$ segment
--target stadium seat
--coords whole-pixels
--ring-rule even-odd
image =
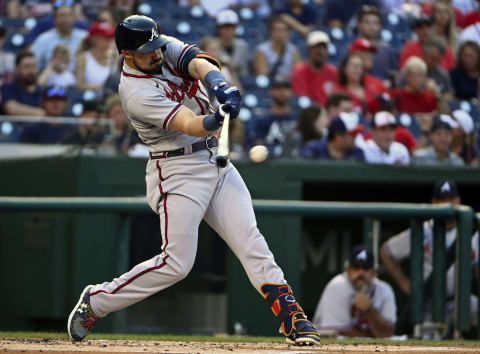
[[[407,113],[403,112],[404,113],[400,112],[398,114],[398,120],[399,124],[408,129],[414,136],[417,140],[420,136],[420,132],[421,132],[419,124],[416,119],[416,118]]]
[[[26,45],[25,36],[22,34],[18,32],[10,32],[9,34],[8,32],[4,43],[3,48],[4,51],[16,53],[24,49]]]

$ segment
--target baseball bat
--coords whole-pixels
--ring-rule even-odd
[[[220,133],[217,154],[216,159],[217,165],[223,168],[227,165],[229,152],[229,129],[230,113],[226,113],[223,122],[222,127]]]

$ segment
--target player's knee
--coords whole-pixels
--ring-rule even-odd
[[[195,258],[194,257],[192,258],[186,257],[181,259],[180,258],[177,262],[172,259],[171,265],[175,275],[176,279],[179,281],[185,278],[190,272],[193,267],[194,262]]]

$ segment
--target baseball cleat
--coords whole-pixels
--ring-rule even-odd
[[[89,292],[93,285],[88,285],[83,291],[81,295],[79,300],[69,316],[67,326],[69,337],[74,341],[82,341],[87,335],[93,327],[98,318],[93,312],[90,303],[90,299]]]
[[[320,345],[320,337],[317,331],[303,313],[299,312],[292,316],[292,330],[290,331],[290,335],[286,336],[286,344],[301,346]]]

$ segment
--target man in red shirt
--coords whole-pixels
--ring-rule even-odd
[[[331,64],[326,62],[328,55],[328,47],[330,40],[327,34],[321,31],[313,31],[307,37],[306,41],[308,48],[308,60],[297,64],[292,71],[292,88],[295,95],[302,96],[308,96],[313,100],[323,105],[326,103],[327,97],[332,91],[333,86],[337,79],[337,68]]]
[[[412,40],[406,43],[402,49],[400,56],[400,67],[403,67],[408,59],[413,56],[416,56],[424,60],[423,46],[427,40],[431,37],[431,21],[429,17],[424,16],[417,19],[413,24],[415,32],[419,40]],[[455,66],[455,57],[448,46],[441,60],[440,64],[444,69],[448,71]]]

